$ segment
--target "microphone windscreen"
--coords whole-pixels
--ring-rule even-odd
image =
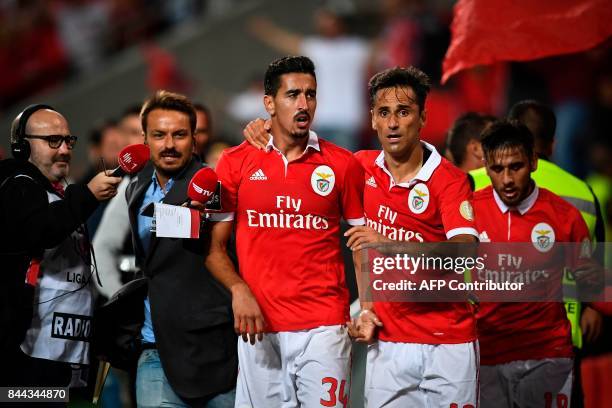
[[[209,167],[204,167],[194,174],[189,183],[187,194],[190,200],[206,203],[212,198],[216,189],[218,178],[214,170]]]
[[[134,174],[140,171],[146,164],[150,157],[150,151],[148,146],[144,144],[131,144],[120,151],[118,158],[118,162],[121,169],[127,174]]]

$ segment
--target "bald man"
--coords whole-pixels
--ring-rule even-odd
[[[67,119],[47,105],[32,105],[18,115],[12,125],[10,139],[13,158],[1,163],[0,212],[2,230],[0,246],[0,263],[2,267],[2,281],[0,297],[0,357],[6,364],[0,372],[0,386],[84,386],[86,382],[80,374],[88,363],[92,308],[92,272],[87,234],[83,224],[101,201],[114,197],[120,179],[99,173],[86,185],[66,185],[72,154],[77,138],[71,135]]]

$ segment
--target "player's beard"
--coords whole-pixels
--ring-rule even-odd
[[[305,130],[292,131],[291,136],[294,139],[300,140],[306,137],[308,137],[309,133],[309,129]]]

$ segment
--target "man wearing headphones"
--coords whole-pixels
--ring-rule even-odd
[[[3,227],[0,244],[0,263],[2,267],[2,283],[0,287],[0,357],[4,363],[0,376],[0,385],[43,386],[56,386],[83,385],[74,369],[88,363],[89,338],[91,334],[92,296],[92,269],[87,232],[83,225],[100,201],[112,198],[121,179],[100,173],[86,185],[69,185],[64,190],[76,137],[71,135],[67,121],[63,116],[48,105],[34,105],[27,108],[17,116],[12,125],[10,139],[13,158],[1,162],[0,195],[0,223]]]

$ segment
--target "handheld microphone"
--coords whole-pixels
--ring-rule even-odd
[[[118,156],[118,160],[119,166],[113,170],[110,175],[114,177],[121,177],[127,174],[134,174],[140,171],[146,164],[150,157],[150,150],[148,146],[143,144],[132,144],[122,149]]]
[[[214,170],[209,167],[204,167],[196,172],[189,183],[188,190],[188,200],[197,201],[206,204],[213,196],[217,187],[218,178]]]

